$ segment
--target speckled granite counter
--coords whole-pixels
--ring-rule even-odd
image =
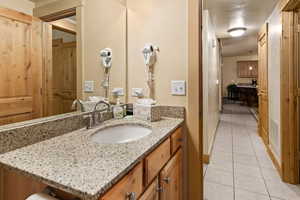
[[[29,176],[46,184],[73,194],[85,200],[96,200],[129,171],[148,153],[154,149],[170,135],[170,133],[182,124],[184,120],[176,118],[163,118],[162,120],[150,123],[134,119],[110,120],[104,122],[99,126],[89,130],[82,129],[60,136],[16,150],[0,155],[0,165],[23,174]],[[91,141],[90,136],[97,130],[107,126],[116,125],[125,123],[139,123],[152,128],[152,134],[139,140],[123,144],[98,144]]]

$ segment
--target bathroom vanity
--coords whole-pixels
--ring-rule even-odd
[[[183,119],[163,117],[160,121],[154,122],[147,122],[135,119],[107,120],[100,125],[90,130],[85,129],[81,129],[28,146],[5,153],[0,155],[1,177],[2,184],[0,200],[23,200],[32,194],[43,191],[48,186],[63,200],[73,200],[75,197],[83,200],[133,200],[137,199],[146,200],[154,200],[158,199],[165,200],[173,200],[182,199],[183,165],[183,152],[182,147],[184,139],[182,129]],[[107,128],[127,126],[128,125],[140,126],[152,129],[151,133],[137,140],[121,143],[97,143],[91,139],[96,133]]]

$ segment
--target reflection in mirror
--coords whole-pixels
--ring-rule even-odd
[[[5,0],[0,2],[0,33],[1,37],[0,46],[0,125],[4,125],[19,122],[56,115],[72,112],[77,110],[90,111],[96,101],[106,98],[109,102],[114,102],[121,97],[121,102],[125,103],[126,95],[126,7],[118,0],[107,1],[99,0],[89,0],[84,5],[78,1],[63,1],[51,0],[47,1],[37,0],[19,0],[13,1]],[[112,61],[109,68],[103,66],[100,54],[103,49],[109,49],[113,52]],[[83,102],[83,108],[78,102]]]
[[[53,103],[52,110],[49,112],[53,115],[66,113],[72,111],[72,104],[76,98],[76,61],[76,31],[72,31],[76,26],[76,19],[75,15],[70,17],[58,20],[53,23],[52,42],[52,59],[53,63],[52,74],[52,93]],[[53,24],[59,24],[62,26],[56,26]],[[62,27],[63,23],[64,25],[63,29]]]

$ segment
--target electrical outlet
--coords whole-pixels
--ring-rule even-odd
[[[87,92],[94,92],[94,81],[85,81],[84,84],[84,91]]]
[[[185,96],[186,94],[186,81],[182,80],[176,80],[171,81],[171,94],[175,96]]]

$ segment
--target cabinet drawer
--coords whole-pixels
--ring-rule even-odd
[[[143,190],[143,168],[142,163],[140,163],[131,171],[119,182],[102,197],[101,200],[128,200],[130,196],[128,195],[134,195],[136,200],[139,196],[140,196]]]
[[[145,183],[148,184],[153,180],[153,179],[159,172],[169,159],[171,155],[170,154],[170,140],[169,138],[163,143],[155,150],[145,158]]]
[[[183,136],[182,129],[181,127],[177,129],[171,136],[171,150],[173,155],[177,150],[180,146],[181,148],[181,146],[183,142]]]
[[[158,178],[156,178],[153,182],[147,189],[144,193],[139,200],[159,200],[159,190],[158,192],[159,185]]]

